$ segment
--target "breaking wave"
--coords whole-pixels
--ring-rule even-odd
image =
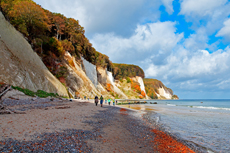
[[[212,107],[198,106],[192,106],[194,108],[208,109],[222,110],[230,110],[230,108],[226,108],[216,107]],[[191,106],[187,106],[190,107],[191,107]]]
[[[176,106],[178,105],[172,104],[166,104],[169,106]]]

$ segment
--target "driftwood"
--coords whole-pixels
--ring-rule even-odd
[[[27,112],[17,111],[6,109],[2,110],[0,110],[0,114],[27,114],[25,113]]]
[[[11,86],[4,84],[0,86],[0,114],[10,114],[12,113],[8,110],[6,108],[3,104],[2,100],[2,96],[8,91],[11,89]]]
[[[10,89],[12,89],[10,85],[2,84],[4,85],[0,86],[0,102],[2,97],[2,96],[7,93]]]
[[[5,95],[8,91],[12,89],[10,85],[8,85],[4,84],[0,86],[0,114],[27,114],[24,112],[11,110],[7,108],[5,108],[7,107],[3,105],[2,99],[3,95]]]
[[[55,109],[63,109],[70,108],[70,106],[59,106],[55,107]]]

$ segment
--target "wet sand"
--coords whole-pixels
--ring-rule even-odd
[[[61,100],[55,99],[51,101],[47,99],[38,100],[26,102],[22,105],[19,102],[12,106],[12,102],[4,103],[11,109],[25,112],[27,114],[8,114],[0,115],[0,152],[29,152],[33,151],[38,152],[163,152],[195,152],[180,142],[176,141],[173,137],[163,132],[159,128],[152,126],[144,114],[140,115],[138,112],[123,108],[105,105],[103,107],[95,106],[92,102],[81,100],[74,100],[71,102],[68,100]]]

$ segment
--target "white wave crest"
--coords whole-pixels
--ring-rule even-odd
[[[197,108],[208,109],[213,109],[226,110],[230,110],[230,108],[226,108],[216,107],[211,107],[197,106],[193,106],[193,108]]]
[[[174,104],[166,104],[169,106],[177,106]]]

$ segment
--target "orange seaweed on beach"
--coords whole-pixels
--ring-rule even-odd
[[[154,129],[152,130],[151,131],[155,133],[155,136],[154,141],[152,141],[157,147],[156,146],[156,151],[159,151],[161,153],[167,153],[171,152],[180,153],[195,153],[195,152],[191,150],[191,149],[179,142],[174,139],[173,138],[162,131],[161,131]]]
[[[123,111],[128,111],[126,109],[122,108],[120,109],[121,113]]]
[[[120,108],[120,114],[125,115],[127,115],[127,113],[125,113],[127,110],[123,108]]]

